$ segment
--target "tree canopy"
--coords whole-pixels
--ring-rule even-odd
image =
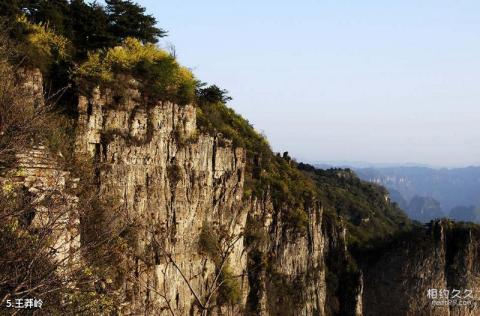
[[[145,14],[145,8],[131,1],[117,0],[106,0],[106,12],[108,16],[108,25],[110,34],[114,37],[114,42],[120,42],[129,37],[134,37],[145,43],[156,43],[159,37],[162,37],[166,35],[165,31],[159,28],[155,27],[156,19],[151,15]]]
[[[226,103],[232,99],[228,94],[228,90],[222,89],[215,85],[211,85],[209,86],[205,83],[199,83],[197,87],[197,94],[199,103]]]
[[[79,58],[86,58],[86,51],[116,46],[122,43],[125,38],[134,37],[145,43],[157,43],[159,38],[166,36],[166,31],[156,26],[157,22],[153,16],[146,13],[146,9],[138,4],[129,0],[107,0],[105,6],[101,5],[95,1],[91,3],[81,0],[0,0],[0,15],[7,19],[10,23],[15,24],[18,16],[25,15],[28,20],[34,23],[43,23],[60,35],[64,36],[72,42],[76,50],[75,56]]]

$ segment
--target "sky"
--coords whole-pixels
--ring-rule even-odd
[[[267,136],[274,151],[287,151],[298,160],[309,162],[356,161],[379,163],[416,163],[436,166],[455,167],[480,164],[480,107],[480,1],[412,0],[395,1],[351,0],[312,1],[256,0],[229,1],[211,0],[156,1],[140,0],[140,4],[156,17],[159,26],[168,31],[168,36],[159,42],[162,47],[174,46],[180,62],[193,70],[198,79],[228,89],[233,100],[228,104],[253,124],[256,129]]]

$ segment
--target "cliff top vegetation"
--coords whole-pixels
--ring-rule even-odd
[[[136,80],[144,98],[151,101],[167,100],[182,104],[196,104],[199,129],[222,140],[231,140],[234,146],[243,147],[247,152],[247,171],[245,175],[245,198],[264,198],[267,191],[277,209],[285,211],[286,218],[297,232],[305,233],[308,223],[307,211],[323,206],[334,218],[338,216],[346,220],[351,244],[363,244],[372,238],[390,234],[399,227],[408,226],[409,222],[402,212],[385,199],[386,192],[381,188],[361,181],[347,171],[323,171],[295,162],[287,153],[279,154],[274,153],[265,137],[256,131],[250,123],[226,105],[230,98],[226,91],[214,85],[208,85],[196,79],[190,70],[180,65],[173,55],[157,46],[158,39],[166,35],[166,31],[155,26],[157,21],[145,12],[144,8],[131,1],[107,0],[105,6],[80,0],[71,1],[60,0],[56,1],[0,2],[0,7],[13,36],[27,54],[26,62],[42,69],[49,85],[60,89],[67,84],[72,87],[64,93],[58,103],[64,112],[73,112],[72,105],[79,90],[87,90],[96,85],[122,91],[126,76]]]

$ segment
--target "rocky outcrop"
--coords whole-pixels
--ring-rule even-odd
[[[478,304],[477,300],[480,282],[479,255],[479,246],[480,233],[476,227],[464,226],[447,221],[438,221],[430,224],[428,230],[419,229],[380,249],[364,262],[363,315],[478,315]]]
[[[285,210],[274,209],[270,199],[266,197],[264,201],[255,201],[248,217],[247,225],[248,231],[246,239],[248,254],[248,265],[247,270],[251,287],[247,303],[247,311],[253,315],[324,315],[326,293],[324,256],[325,242],[322,220],[323,210],[319,205],[314,205],[307,211],[310,217],[308,227],[291,227],[286,223]]]
[[[80,96],[77,147],[79,152],[88,153],[95,158],[99,166],[98,176],[102,192],[120,203],[121,214],[141,223],[142,231],[136,245],[139,254],[156,240],[161,242],[163,248],[172,258],[175,265],[158,257],[151,267],[140,260],[135,261],[135,278],[125,283],[125,313],[168,313],[168,304],[172,304],[180,314],[199,313],[198,304],[193,296],[205,297],[215,271],[215,264],[199,250],[200,235],[205,225],[220,227],[231,236],[239,236],[228,259],[229,266],[240,282],[242,296],[238,305],[217,307],[217,313],[236,315],[242,313],[257,315],[324,315],[327,293],[325,275],[327,244],[334,248],[338,246],[346,254],[344,230],[332,232],[332,222],[325,228],[323,209],[317,202],[300,211],[308,214],[308,225],[304,227],[292,227],[285,216],[289,211],[274,205],[267,191],[263,198],[243,199],[246,156],[243,149],[233,147],[227,139],[201,134],[196,128],[196,112],[193,106],[179,106],[166,101],[151,105],[142,104],[140,97],[134,89],[128,91],[121,100],[112,97],[110,92],[97,89],[90,98]]]
[[[182,107],[168,102],[160,102],[152,106],[147,106],[139,102],[135,90],[130,90],[122,101],[115,103],[108,93],[97,90],[92,98],[81,97],[79,102],[80,124],[77,145],[80,152],[88,152],[96,159],[100,167],[98,175],[101,192],[120,204],[118,214],[139,225],[141,229],[135,245],[140,258],[153,243],[156,253],[153,265],[135,259],[135,277],[125,283],[124,290],[128,304],[123,313],[156,313],[166,309],[167,301],[181,314],[189,314],[196,309],[194,294],[204,298],[215,267],[212,261],[199,252],[199,237],[204,226],[223,227],[233,234],[242,233],[246,217],[246,211],[242,206],[243,182],[245,159],[244,151],[214,137],[196,134],[195,108],[191,106]],[[234,246],[230,259],[235,275],[245,275],[246,255],[243,249],[243,240],[239,239]],[[175,264],[164,259],[166,251]],[[242,277],[242,286],[247,287],[246,280]]]
[[[6,175],[4,185],[8,183],[15,187],[23,188],[31,209],[31,214],[28,220],[29,227],[48,227],[55,242],[52,246],[52,251],[55,251],[57,260],[67,265],[79,258],[80,254],[76,253],[80,246],[79,216],[77,212],[78,199],[73,193],[79,180],[74,177],[59,164],[60,157],[50,153],[46,146],[33,146],[33,147],[17,154],[17,167],[14,172]]]
[[[188,105],[182,106],[169,102],[146,103],[131,82],[133,88],[125,90],[120,97],[109,90],[95,89],[91,96],[79,96],[76,142],[76,154],[90,156],[94,162],[95,183],[100,194],[110,207],[114,220],[127,227],[121,232],[129,244],[127,273],[115,290],[121,298],[119,313],[125,315],[170,315],[172,310],[177,315],[202,315],[206,306],[210,315],[476,315],[471,305],[434,306],[432,289],[439,291],[472,291],[474,300],[480,286],[478,228],[441,221],[431,224],[429,228],[418,227],[385,246],[352,257],[347,247],[346,225],[320,202],[314,200],[293,210],[276,202],[267,190],[260,196],[246,198],[244,194],[247,160],[246,150],[234,146],[220,135],[201,134],[196,125],[196,107]],[[57,242],[59,259],[79,248],[81,226],[76,208],[77,199],[72,193],[77,183],[59,162],[62,158],[53,154],[44,146],[35,146],[17,154],[17,168],[0,178],[3,189],[20,184],[31,195],[34,208],[31,224],[41,223],[45,214],[61,213],[59,224],[52,235]],[[234,280],[239,293],[230,293],[233,297],[223,297],[216,288],[218,272],[225,269]],[[222,238],[225,261],[214,256],[209,249],[208,231],[214,232],[215,238]],[[38,84],[30,84],[33,90],[31,101],[33,106],[40,106]],[[105,284],[113,281],[100,280],[100,290],[105,291]],[[348,173],[338,173],[337,178],[354,177]],[[209,301],[214,288],[217,294]]]
[[[245,150],[234,146],[220,135],[201,134],[196,126],[196,108],[190,105],[182,106],[169,102],[146,103],[134,87],[116,96],[109,90],[96,89],[89,97],[81,96],[78,104],[77,153],[90,155],[96,163],[96,174],[100,192],[118,206],[115,210],[120,218],[138,228],[132,246],[130,273],[121,286],[122,314],[137,314],[168,315],[171,309],[182,315],[200,315],[206,304],[211,314],[226,315],[475,315],[475,293],[479,290],[478,245],[480,234],[476,229],[442,221],[434,222],[428,229],[417,227],[386,246],[376,247],[354,259],[347,248],[345,224],[331,213],[327,214],[318,200],[294,210],[276,204],[267,190],[262,196],[245,198],[243,193],[247,160]],[[202,249],[201,240],[205,228],[233,239],[225,265],[238,281],[240,295],[235,302],[217,300],[207,304],[218,270],[218,261]],[[452,293],[456,290],[473,292],[473,299],[469,305],[446,305],[434,298],[432,290]],[[292,220],[292,216],[306,216],[306,220]],[[350,174],[336,174],[339,178],[354,177]],[[391,203],[386,195],[384,203]]]
[[[40,228],[48,228],[55,243],[51,245],[51,250],[55,255],[56,259],[64,265],[79,258],[77,251],[80,245],[79,217],[76,209],[78,200],[73,192],[77,185],[79,179],[72,176],[62,164],[62,157],[51,152],[46,146],[39,144],[34,144],[32,140],[26,139],[24,148],[16,148],[12,163],[3,161],[0,170],[0,183],[4,193],[17,191],[24,196],[24,202],[28,207],[27,216],[22,222],[31,229]],[[40,111],[45,105],[42,74],[38,68],[19,68],[16,74],[20,84],[19,97],[24,104],[25,108],[34,111]]]
[[[44,106],[45,102],[43,86],[43,77],[41,71],[37,68],[27,68],[19,68],[16,74],[21,82],[23,83],[20,88],[21,88],[22,96],[26,102],[34,108],[40,108]]]

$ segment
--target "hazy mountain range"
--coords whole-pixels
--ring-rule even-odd
[[[410,164],[398,166],[372,165],[355,163],[351,165],[341,163],[342,166],[352,168],[361,179],[379,184],[386,187],[390,193],[391,199],[404,209],[411,218],[424,222],[441,217],[449,217],[456,220],[480,222],[480,167],[450,168],[434,168]],[[318,164],[319,167],[325,167],[329,164]]]

